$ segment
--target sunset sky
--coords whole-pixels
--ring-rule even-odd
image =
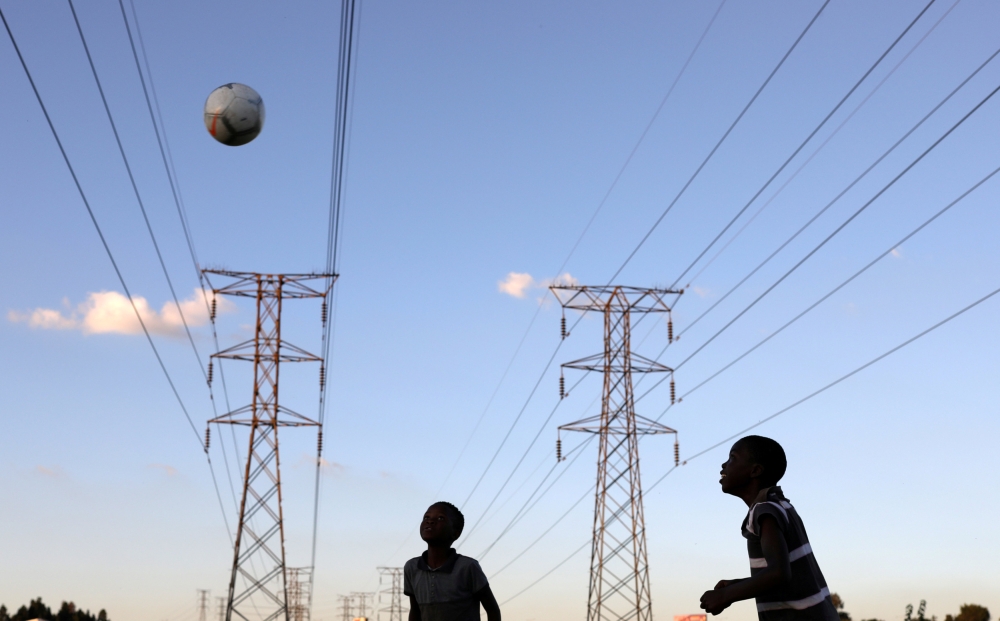
[[[601,318],[587,315],[560,346],[560,309],[546,289],[554,282],[686,287],[672,315],[681,339],[664,353],[684,400],[661,419],[678,430],[683,466],[673,471],[672,439],[652,436],[640,444],[655,618],[698,612],[698,597],[720,579],[748,576],[741,501],[720,493],[717,474],[729,444],[702,452],[871,361],[1000,288],[1000,173],[1000,118],[1000,57],[987,64],[838,200],[831,202],[999,49],[1000,4],[987,0],[937,0],[703,258],[692,264],[929,2],[832,0],[660,224],[654,226],[821,7],[822,1],[396,3],[360,2],[324,456],[313,621],[335,621],[338,594],[378,589],[377,566],[399,566],[423,550],[415,529],[428,503],[444,499],[461,506],[469,523],[457,550],[480,560],[508,620],[574,619],[586,616],[589,549],[592,524],[596,445],[581,446],[546,479],[555,483],[510,531],[500,536],[553,466],[557,426],[598,413],[601,377],[566,371],[571,396],[559,402],[558,364],[602,351]],[[0,264],[4,269],[0,322],[3,440],[0,455],[0,602],[12,608],[36,598],[108,611],[112,621],[196,621],[196,588],[222,597],[228,586],[244,436],[214,429],[210,455],[221,493],[221,507],[200,442],[214,409],[137,205],[67,3],[0,1],[5,15],[102,230],[194,424],[192,430],[143,336],[5,31],[0,40]],[[970,602],[1000,613],[1000,487],[993,478],[1000,421],[998,294],[846,380],[754,429],[783,443],[790,461],[782,487],[805,521],[819,565],[855,620],[901,621],[909,602],[942,619]],[[272,272],[320,271],[326,259],[340,3],[134,0],[198,259],[203,267]],[[117,1],[74,1],[147,212],[203,364],[215,348],[199,284],[168,184]],[[288,565],[309,564],[315,430],[291,429],[281,433]],[[216,143],[203,128],[202,107],[211,90],[230,81],[251,85],[267,103],[267,123],[256,141],[234,149]],[[302,348],[320,348],[320,304],[304,300],[287,304],[286,336]],[[317,412],[316,368],[282,369],[282,400],[311,417]],[[251,304],[223,302],[216,325],[223,348],[246,337],[256,317]],[[634,328],[633,350],[653,359],[667,344],[666,322],[648,316]],[[706,380],[881,255],[875,264],[778,335],[701,387]],[[250,375],[235,363],[226,367],[228,399],[234,409],[251,400]],[[671,402],[665,384],[637,402],[638,413],[657,419]],[[828,204],[817,220],[701,320],[707,310]],[[866,208],[747,312],[735,318],[866,204]],[[755,620],[752,601],[724,611],[722,621]],[[979,183],[977,188],[902,244],[901,240]],[[958,123],[954,130],[887,190],[886,186]],[[587,438],[563,433],[565,452]]]

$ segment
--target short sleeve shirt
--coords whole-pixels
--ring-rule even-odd
[[[480,604],[477,595],[482,589],[488,586],[488,581],[478,562],[474,559],[457,554],[453,548],[449,560],[439,568],[432,569],[426,564],[427,554],[408,560],[404,567],[404,595],[415,597],[422,621],[480,621]]]
[[[838,621],[839,616],[832,604],[828,587],[814,555],[803,524],[796,510],[782,493],[780,487],[775,486],[763,490],[749,510],[741,529],[747,543],[752,577],[767,569],[761,542],[761,519],[766,515],[773,517],[778,525],[787,546],[792,576],[789,584],[769,591],[758,596],[756,600],[759,621]]]

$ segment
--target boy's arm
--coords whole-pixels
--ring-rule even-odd
[[[491,590],[488,584],[475,594],[487,614],[487,621],[501,621],[501,614],[499,606],[494,595]]]
[[[421,621],[421,617],[419,608],[418,604],[414,595],[409,595],[409,601],[410,605],[409,608],[408,621]]]
[[[791,570],[787,546],[776,519],[768,515],[763,515],[760,521],[762,550],[768,567],[755,576],[739,580],[722,580],[714,590],[708,591],[701,597],[701,608],[716,616],[734,602],[753,598],[762,593],[785,584],[791,580]]]

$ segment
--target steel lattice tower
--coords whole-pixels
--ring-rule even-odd
[[[342,621],[353,621],[353,610],[354,604],[353,597],[341,595],[337,597],[341,604],[341,617]]]
[[[199,613],[199,621],[207,621],[209,590],[198,589]]]
[[[632,313],[671,313],[665,299],[679,295],[681,291],[614,286],[598,287],[558,285],[550,287],[565,309],[602,312],[604,320],[604,353],[563,364],[564,368],[604,372],[601,415],[560,426],[560,430],[589,432],[599,435],[599,449],[587,621],[652,621],[652,612],[638,447],[639,435],[676,434],[675,430],[635,414],[632,373],[674,373],[671,368],[630,351],[631,319]]]
[[[367,619],[367,615],[369,607],[367,602],[371,601],[373,606],[376,593],[372,592],[353,592],[349,595],[357,602],[357,613],[356,618]]]
[[[312,570],[311,566],[302,568],[287,568],[288,617],[290,621],[310,621],[311,584]]]
[[[387,614],[387,621],[404,621],[404,615],[408,610],[403,604],[403,568],[393,567],[377,567],[380,577],[380,589],[378,594],[379,600],[378,621],[382,621],[383,613]],[[383,596],[388,597],[388,605],[383,607]],[[383,579],[387,579],[388,585],[383,585]]]
[[[250,404],[213,419],[209,423],[240,425],[249,427],[249,440],[227,603],[226,620],[269,621],[290,619],[288,585],[286,571],[278,433],[280,427],[318,426],[318,423],[279,404],[279,370],[282,362],[323,362],[322,358],[284,341],[281,335],[282,302],[287,299],[325,299],[336,278],[334,274],[267,274],[204,269],[204,274],[231,279],[228,284],[218,288],[212,285],[213,294],[250,298],[256,301],[257,318],[253,338],[214,354],[213,358],[247,361],[254,364],[253,398]],[[321,385],[326,369],[320,368]],[[215,304],[213,299],[212,312],[213,321]]]

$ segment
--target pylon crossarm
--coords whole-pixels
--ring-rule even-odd
[[[646,435],[661,434],[677,434],[676,430],[661,424],[646,417],[636,414],[635,416],[637,433]],[[639,426],[641,422],[643,426]]]
[[[653,289],[625,286],[596,286],[554,285],[549,288],[564,308],[585,311],[623,311],[627,310],[642,313],[663,313],[670,312],[670,307],[663,298],[670,296],[680,296],[684,290],[660,289]]]
[[[674,371],[670,367],[635,353],[631,352],[628,366],[620,362],[622,356],[614,356],[610,358],[615,362],[606,365],[606,357],[604,353],[598,354],[561,364],[562,367],[588,371],[611,372],[621,374],[627,370],[633,373],[655,373],[662,372],[669,373]]]
[[[247,297],[257,297],[257,290],[259,281],[270,282],[280,282],[283,289],[290,289],[287,293],[283,291],[281,296],[286,298],[319,297],[325,297],[332,287],[339,275],[328,273],[281,274],[262,274],[250,272],[240,272],[225,270],[206,269],[202,271],[211,286],[214,293]],[[220,276],[234,279],[223,287],[217,288],[211,285],[209,275]],[[321,279],[327,281],[324,288],[313,288],[304,283]]]
[[[248,405],[208,421],[207,423],[228,424],[248,426],[255,425],[259,427],[269,428],[274,426],[281,427],[292,427],[319,426],[318,422],[283,406],[278,407],[278,415],[285,415],[285,418],[279,418],[275,421],[268,416],[252,416],[254,409],[252,405]],[[261,438],[258,442],[265,442],[266,438]]]

